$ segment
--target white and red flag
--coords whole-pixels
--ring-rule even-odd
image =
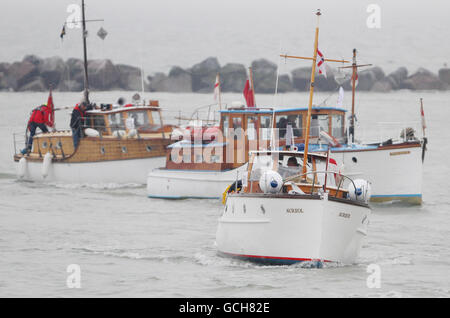
[[[321,74],[327,77],[326,70],[325,60],[324,56],[320,50],[317,50],[317,56],[318,54],[317,60],[317,64],[319,72],[319,74]]]
[[[425,129],[427,128],[425,118],[423,106],[423,102],[421,100],[421,115],[422,127],[424,135],[425,135]]]
[[[220,87],[221,83],[220,82],[220,78],[219,74],[217,74],[216,79],[215,85],[214,88],[214,100],[217,101],[220,96],[221,90],[220,92]]]

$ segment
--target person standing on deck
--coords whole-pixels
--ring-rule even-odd
[[[72,112],[70,126],[72,130],[72,134],[74,147],[75,150],[78,147],[80,140],[82,137],[82,127],[83,127],[85,123],[86,111],[88,106],[86,102],[82,102],[81,104],[76,106]]]
[[[48,104],[44,104],[39,107],[35,108],[31,113],[30,118],[28,122],[27,129],[30,133],[26,144],[26,148],[22,150],[22,154],[24,155],[32,151],[33,139],[36,133],[38,127],[44,134],[49,132],[47,126],[51,128],[54,125],[51,119],[51,109],[46,105]]]

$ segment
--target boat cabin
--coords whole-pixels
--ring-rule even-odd
[[[221,132],[220,136],[211,137],[198,141],[185,139],[170,146],[167,156],[166,169],[209,170],[221,170],[234,169],[249,161],[249,151],[285,148],[287,143],[292,145],[302,145],[305,140],[308,108],[281,109],[245,108],[234,108],[221,111],[219,131]],[[325,132],[340,143],[345,143],[346,139],[345,128],[345,116],[346,110],[338,108],[326,107],[316,107],[312,109],[310,136],[310,143],[318,143],[321,131]],[[291,141],[287,142],[288,136]]]
[[[139,134],[164,134],[165,132],[161,114],[161,109],[157,106],[129,106],[131,107],[109,108],[105,108],[88,111],[85,124],[85,128],[95,129],[102,136],[112,136],[121,133],[121,135],[128,135],[131,131],[135,131]]]
[[[102,161],[156,157],[163,157],[170,142],[169,136],[174,126],[164,125],[161,114],[161,110],[157,102],[151,102],[149,106],[139,106],[133,105],[114,108],[110,105],[103,105],[99,108],[88,111],[83,127],[84,135],[78,148],[74,149],[71,130],[62,130],[34,136],[33,149],[27,156],[28,160],[42,161],[44,156],[48,152],[52,153],[54,161],[73,162],[83,162]],[[15,160],[19,161],[23,156],[16,151]]]
[[[243,185],[243,193],[267,193],[267,189],[264,191],[264,185],[260,184],[262,175],[268,171],[277,173],[281,177],[281,181],[279,193],[286,194],[317,194],[322,192],[326,189],[330,195],[339,198],[346,198],[348,191],[343,187],[349,185],[344,176],[338,173],[335,168],[327,165],[327,155],[308,153],[307,173],[303,173],[303,153],[292,151],[256,151],[250,153],[250,159],[247,171],[247,177]]]

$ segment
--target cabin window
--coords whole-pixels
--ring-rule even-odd
[[[109,114],[108,117],[109,124],[111,131],[112,132],[120,130],[124,130],[124,118],[123,113],[112,113],[114,114]]]
[[[260,127],[261,131],[260,131],[262,140],[270,140],[271,138],[272,124],[272,116],[261,116],[260,119]]]
[[[294,137],[302,137],[302,115],[283,115],[281,116],[277,116],[276,119],[277,124],[276,126],[279,130],[279,137],[283,139],[286,135],[287,131],[287,127],[289,124],[292,128]]]
[[[257,126],[257,117],[255,116],[249,116],[247,122],[247,132],[248,140],[256,140],[257,138],[257,130],[256,132]]]
[[[333,115],[332,118],[332,136],[338,139],[343,138],[344,132],[343,134],[344,128],[344,116],[342,115]]]
[[[92,117],[92,123],[93,127],[92,128],[100,132],[104,133],[106,130],[106,126],[105,119],[103,115],[97,115]]]
[[[329,122],[328,115],[312,115],[311,120],[310,136],[319,136],[321,130],[322,131],[329,132]]]
[[[157,127],[162,127],[162,122],[160,112],[156,111],[152,111],[151,113],[152,119],[151,121],[153,125],[155,125]]]
[[[222,120],[223,131],[224,133],[224,137],[228,137],[229,129],[229,118],[228,116],[224,116]]]
[[[128,112],[128,118],[130,119],[129,123],[131,127],[131,120],[133,120],[135,129],[136,129],[140,132],[153,132],[161,128],[162,127],[158,124],[159,125],[154,125],[150,122],[147,111],[131,111],[133,112]]]
[[[242,118],[240,117],[237,117],[233,118],[233,123],[234,135],[239,139],[240,139],[242,135],[241,135],[243,127],[242,120]]]

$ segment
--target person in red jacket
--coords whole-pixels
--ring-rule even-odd
[[[47,127],[53,127],[53,123],[50,120],[51,111],[48,106],[45,104],[41,106],[34,109],[31,113],[30,118],[28,122],[27,128],[29,132],[29,136],[27,141],[26,148],[22,150],[22,154],[25,154],[31,152],[33,143],[33,138],[36,133],[36,129],[38,128],[44,133],[48,133],[49,131]]]

